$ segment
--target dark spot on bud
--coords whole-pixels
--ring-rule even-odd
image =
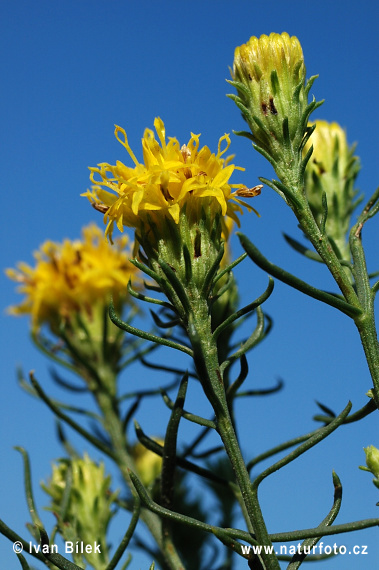
[[[274,104],[273,98],[271,96],[270,99],[270,110],[271,114],[276,115],[278,114],[278,112]]]
[[[267,108],[267,104],[263,102],[262,101],[261,106],[262,110],[264,115],[267,116],[268,113]]]
[[[248,75],[249,80],[252,81],[252,77],[250,73]]]
[[[321,162],[320,162],[315,158],[314,160],[313,158],[313,163],[318,166],[318,170],[320,175],[324,174],[325,172],[325,170]]]

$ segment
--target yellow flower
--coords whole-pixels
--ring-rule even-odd
[[[264,79],[267,84],[271,84],[272,79],[271,74],[275,70],[284,87],[288,89],[294,83],[304,79],[305,73],[303,52],[298,37],[291,37],[285,32],[281,34],[271,32],[270,36],[262,35],[259,39],[253,36],[246,44],[236,48],[234,60],[234,75],[245,76],[252,85],[252,88]],[[263,114],[271,113],[275,114],[270,107],[270,100],[266,101],[267,108],[265,109],[262,101],[262,110]],[[288,95],[293,95],[289,90]]]
[[[111,292],[118,299],[125,297],[128,281],[137,270],[128,260],[129,253],[126,249],[129,237],[125,236],[117,241],[116,247],[111,247],[105,239],[102,231],[94,223],[83,229],[83,239],[75,241],[65,240],[61,243],[46,241],[34,255],[36,262],[35,267],[31,267],[25,263],[18,263],[18,269],[7,269],[7,276],[20,284],[19,291],[26,296],[21,304],[10,308],[10,312],[15,315],[30,314],[32,319],[32,326],[35,331],[44,323],[48,323],[54,329],[59,323],[62,317],[67,318],[74,312],[84,311],[90,315],[96,303],[107,304]]]
[[[237,212],[242,213],[242,205],[252,209],[238,198],[240,191],[247,193],[247,188],[238,184],[230,184],[229,180],[235,169],[244,170],[230,163],[232,157],[222,158],[230,145],[229,135],[225,134],[219,141],[217,154],[212,153],[207,146],[199,148],[199,135],[192,134],[188,144],[181,146],[176,138],[166,139],[164,123],[159,117],[153,121],[159,141],[150,129],[146,129],[142,141],[144,163],[139,163],[129,145],[126,133],[121,127],[116,126],[115,135],[118,141],[124,146],[135,166],[129,167],[118,161],[114,167],[106,162],[90,168],[91,173],[90,177],[95,186],[84,194],[98,210],[105,212],[104,220],[107,224],[106,233],[111,240],[114,222],[122,233],[125,226],[134,228],[142,233],[151,231],[152,222],[160,229],[167,218],[178,225],[181,212],[185,210],[186,216],[199,221],[204,205],[212,218],[219,213],[238,222]],[[234,193],[231,188],[238,188]]]

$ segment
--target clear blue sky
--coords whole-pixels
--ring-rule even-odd
[[[247,1],[133,2],[110,0],[24,1],[16,0],[2,3],[0,28],[2,93],[2,267],[11,267],[21,260],[32,262],[32,252],[44,241],[78,237],[82,226],[94,220],[101,224],[101,218],[80,195],[89,186],[87,166],[128,158],[112,135],[115,122],[126,129],[133,151],[140,157],[140,140],[145,127],[152,127],[155,115],[165,120],[167,134],[187,143],[191,132],[202,133],[201,142],[215,150],[220,135],[245,128],[236,106],[224,96],[232,89],[226,84],[235,48],[254,36],[285,31],[301,39],[308,75],[320,74],[312,90],[317,99],[327,100],[316,116],[345,126],[350,143],[356,141],[363,168],[357,183],[368,198],[378,181],[377,42],[378,7],[375,1],[259,2]],[[352,321],[278,283],[265,309],[276,319],[272,335],[250,356],[251,368],[249,387],[270,386],[279,375],[287,382],[284,390],[275,396],[241,403],[238,411],[240,433],[246,458],[282,441],[313,429],[316,399],[340,412],[350,398],[356,410],[364,404],[371,383]],[[343,428],[327,441],[262,485],[261,500],[271,533],[319,524],[332,503],[332,468],[338,473],[344,486],[344,501],[337,523],[379,516],[378,495],[368,474],[357,469],[364,461],[363,446],[379,444],[378,420],[371,416],[360,424]],[[49,475],[51,461],[63,453],[56,440],[54,419],[43,405],[22,392],[15,382],[15,365],[33,370],[47,391],[59,395],[49,379],[48,364],[29,342],[27,319],[15,319],[1,314],[2,337],[1,466],[1,518],[26,538],[25,523],[29,518],[23,494],[21,457],[11,447],[18,444],[29,450],[38,504],[46,504],[45,495],[38,490],[38,482]],[[295,220],[281,199],[266,187],[254,204],[262,217],[244,215],[242,229],[270,259],[320,287],[334,288],[325,272],[289,249],[281,235],[283,231],[300,239]],[[323,541],[327,544],[368,545],[367,557],[345,556],[320,565],[335,570],[375,569],[379,562],[377,529]],[[269,165],[253,151],[248,140],[232,137],[232,152],[236,154],[236,164],[245,166],[247,171],[234,179],[253,187],[259,176],[273,176]],[[245,303],[261,294],[268,278],[247,261],[238,273],[242,299]],[[158,401],[153,415],[148,406],[137,415],[147,433],[160,433],[168,412]],[[377,240],[378,218],[364,232],[370,271],[378,270]],[[164,377],[138,371],[123,380],[131,387],[159,383]],[[0,560],[3,568],[19,568],[9,542],[0,536]],[[12,283],[2,278],[2,307],[19,302]],[[137,555],[131,568],[149,568],[150,558]],[[193,413],[205,413],[199,398],[189,395]],[[116,544],[124,529],[116,524],[112,543]],[[51,514],[43,514],[47,529],[53,525]],[[89,448],[79,438],[73,438],[79,448]],[[234,252],[241,253],[235,240]]]

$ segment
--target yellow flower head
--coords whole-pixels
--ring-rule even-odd
[[[8,269],[6,272],[9,277],[20,284],[19,292],[24,294],[25,298],[21,304],[10,308],[10,312],[15,315],[31,314],[33,330],[37,329],[44,323],[49,323],[54,329],[63,316],[64,319],[74,312],[84,311],[90,314],[95,304],[108,302],[110,293],[115,296],[116,300],[124,298],[129,278],[138,271],[128,260],[128,252],[126,248],[128,241],[127,235],[118,240],[115,247],[111,247],[105,239],[102,231],[94,223],[83,229],[82,240],[73,241],[65,240],[61,243],[46,241],[34,255],[36,260],[35,268],[20,262],[17,269]]]
[[[84,194],[98,210],[105,212],[104,220],[107,224],[106,233],[111,239],[114,223],[122,233],[124,226],[132,227],[142,232],[151,227],[152,221],[159,229],[166,218],[178,225],[180,216],[184,208],[187,216],[199,219],[204,206],[213,218],[218,212],[238,222],[237,212],[242,213],[242,205],[252,209],[238,198],[240,191],[246,196],[247,188],[238,184],[230,184],[229,180],[234,170],[244,170],[230,163],[232,157],[222,158],[230,145],[229,135],[225,134],[219,141],[217,154],[212,153],[207,146],[200,148],[199,135],[192,134],[188,144],[181,146],[176,138],[166,139],[164,123],[160,118],[156,118],[154,124],[158,140],[152,130],[146,128],[142,141],[143,163],[138,162],[128,143],[126,132],[120,127],[116,126],[115,135],[118,141],[124,146],[135,166],[129,167],[118,161],[114,167],[106,162],[90,168],[91,173],[90,177],[95,186]],[[232,188],[238,189],[232,193]]]
[[[234,74],[242,74],[246,76],[250,82],[259,82],[264,78],[267,82],[271,82],[271,73],[275,70],[279,78],[285,82],[285,85],[289,85],[303,78],[305,74],[303,53],[300,42],[295,36],[291,37],[285,32],[281,34],[271,33],[269,36],[263,35],[259,38],[253,36],[246,44],[236,48],[234,60]]]

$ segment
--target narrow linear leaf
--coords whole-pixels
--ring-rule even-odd
[[[120,319],[117,315],[115,311],[114,305],[112,299],[109,306],[109,314],[110,318],[114,324],[123,330],[129,333],[149,341],[176,349],[189,355],[192,356],[193,354],[192,350],[180,344],[162,337],[157,336],[132,326],[125,322]]]
[[[180,456],[177,456],[177,465],[186,470],[192,472],[221,485],[228,486],[229,488],[229,482],[211,471],[195,464]],[[148,437],[142,430],[137,421],[134,421],[137,438],[146,448],[162,457],[163,453],[163,446]]]
[[[135,498],[134,502],[132,518],[126,531],[124,536],[121,541],[115,553],[105,569],[107,570],[114,570],[124,553],[129,544],[139,520],[140,513],[141,507],[139,498]],[[131,559],[131,557],[127,562],[127,566]]]
[[[257,544],[253,537],[247,532],[236,529],[224,529],[207,524],[188,516],[177,513],[162,507],[153,501],[149,496],[138,478],[134,473],[130,472],[130,476],[137,492],[146,508],[154,512],[160,516],[187,526],[213,534],[219,539],[221,535],[226,540],[233,538],[239,539],[247,542],[250,544]]]
[[[61,570],[83,570],[83,568],[71,562],[58,553],[44,553],[45,558],[50,562],[51,562]],[[39,528],[40,535],[41,539],[41,546],[49,546],[49,538],[44,528]],[[43,550],[49,551],[49,547]]]
[[[171,304],[165,301],[164,301],[149,297],[137,291],[136,291],[132,288],[131,281],[129,281],[127,286],[127,290],[130,295],[139,300],[140,300],[153,304],[161,305],[170,309],[172,309],[172,308]]]
[[[151,278],[160,286],[163,284],[163,278],[161,278],[158,274],[148,267],[145,263],[141,263],[138,259],[130,259],[130,262],[136,267],[146,274]]]
[[[27,453],[24,448],[17,446],[14,449],[20,452],[22,456],[23,460],[24,468],[24,481],[25,493],[29,511],[32,521],[35,526],[44,526],[38,514],[35,504],[33,493],[31,478],[31,473],[29,457]]]
[[[21,537],[9,527],[5,523],[4,521],[0,519],[0,533],[13,543],[19,543],[23,548],[24,552],[29,552],[29,543]],[[33,549],[30,553],[33,557],[43,562],[47,561],[41,552],[34,552]]]
[[[161,502],[163,507],[170,508],[172,507],[174,491],[174,480],[177,461],[177,439],[179,426],[183,413],[183,409],[188,386],[188,376],[186,373],[181,381],[178,391],[176,399],[171,409],[171,414],[167,426],[164,442],[162,460],[161,491]],[[168,534],[168,527],[163,530]]]
[[[88,432],[78,424],[60,410],[50,399],[45,393],[35,378],[32,371],[30,374],[30,380],[33,386],[40,397],[47,405],[53,412],[57,417],[61,419],[71,427],[78,433],[100,450],[108,456],[114,458],[113,452],[105,445],[101,441],[97,439]]]
[[[244,397],[259,396],[270,395],[279,391],[283,388],[284,384],[284,383],[280,378],[277,383],[274,387],[257,389],[253,390],[247,390],[242,392],[238,392],[235,396],[236,397]]]
[[[339,478],[333,470],[332,478],[333,476],[334,494],[333,503],[332,507],[327,515],[319,525],[321,527],[330,526],[336,518],[340,510],[342,502],[342,486]],[[319,537],[315,537],[304,540],[300,547],[301,553],[297,552],[293,557],[286,570],[297,570],[305,559],[309,560],[306,553],[305,548],[307,548],[309,552],[318,542],[322,536],[321,534]]]
[[[352,414],[347,416],[342,424],[347,424],[355,422],[360,420],[367,416],[373,412],[377,409],[376,405],[373,399],[369,399],[371,400],[364,406]],[[321,421],[327,424],[333,421],[334,417],[329,415],[329,412],[327,416],[320,416],[318,415],[312,418],[316,421]]]
[[[227,394],[226,395],[229,402],[234,398],[237,391],[241,386],[247,377],[249,369],[247,359],[245,354],[243,354],[240,359],[240,373],[236,380],[231,384],[227,390]]]
[[[261,307],[257,307],[256,314],[257,312],[257,323],[256,327],[248,339],[242,344],[238,350],[231,355],[221,364],[220,368],[220,372],[223,374],[226,368],[230,366],[234,361],[240,358],[260,342],[266,336],[267,332],[265,329],[265,317],[263,311]]]
[[[158,262],[161,268],[168,280],[171,287],[172,287],[180,301],[187,315],[190,310],[190,306],[187,294],[181,282],[178,278],[174,270],[170,266],[170,265],[163,260],[158,258]]]
[[[240,263],[247,257],[247,253],[242,254],[242,255],[229,265],[218,273],[214,280],[213,284],[214,284],[225,275],[225,274],[230,272]]]
[[[140,360],[142,364],[148,368],[150,368],[163,371],[168,372],[182,376],[186,371],[176,368],[172,367],[148,362],[146,359],[142,358]],[[198,379],[198,378],[197,374],[191,372],[187,372],[189,376],[190,377]],[[163,388],[164,392],[168,390],[168,388]],[[175,383],[171,386],[173,387],[175,386],[177,381],[175,381]],[[158,391],[154,391],[155,394]]]
[[[255,466],[259,463],[277,454],[303,442],[307,440],[315,434],[317,433],[320,428],[319,428],[306,434],[299,436],[287,441],[280,444],[262,453],[255,457],[247,463],[247,470],[249,471]]]
[[[349,401],[347,405],[344,409],[334,420],[327,425],[316,431],[311,437],[301,444],[293,451],[265,470],[259,475],[255,479],[252,484],[252,489],[257,490],[262,481],[271,474],[277,471],[288,464],[327,437],[341,425],[349,413],[353,404]]]
[[[312,286],[279,267],[268,261],[246,236],[239,232],[236,232],[242,245],[254,263],[274,277],[309,296],[325,303],[339,310],[352,318],[362,313],[361,309],[351,305],[345,301],[331,294],[316,288]]]
[[[180,318],[176,318],[169,321],[165,322],[161,320],[158,314],[151,310],[150,309],[150,313],[156,325],[161,328],[168,329],[172,328],[181,323]]]
[[[318,405],[321,410],[333,419],[337,416],[336,415],[333,410],[332,410],[328,407],[325,405],[321,403],[316,400],[316,404]]]
[[[204,427],[208,427],[212,429],[216,429],[216,424],[212,421],[194,414],[190,413],[183,409],[181,411],[181,416],[189,421],[195,423]],[[162,397],[165,403],[170,410],[174,410],[175,404],[162,389]]]
[[[205,278],[202,288],[202,293],[208,296],[212,288],[213,283],[219,279],[219,275],[215,278],[217,272],[219,268],[221,260],[224,254],[224,244],[223,241],[220,245],[220,248],[215,260],[208,272]]]
[[[21,554],[17,554],[17,557],[20,563],[22,570],[32,570],[28,564],[26,560]]]
[[[313,260],[323,263],[323,261],[319,254],[307,248],[295,239],[284,233],[283,232],[283,236],[287,243],[296,251],[300,253],[306,257]]]
[[[366,519],[338,525],[326,526],[286,532],[273,534],[269,535],[272,542],[288,542],[310,538],[315,537],[319,537],[321,532],[323,537],[333,535],[346,533],[369,528],[379,526],[379,518],[373,518],[371,519]]]
[[[228,327],[234,322],[241,317],[249,313],[254,310],[261,305],[268,299],[272,292],[274,288],[274,280],[270,277],[268,286],[262,295],[261,295],[255,300],[251,303],[243,308],[237,311],[223,322],[219,325],[213,333],[213,338],[217,339],[220,334]]]

